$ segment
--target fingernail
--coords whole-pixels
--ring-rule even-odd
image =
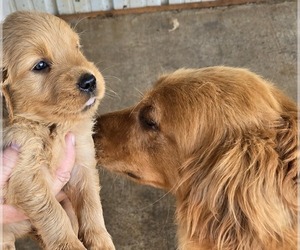
[[[15,143],[11,143],[10,147],[15,150],[18,151],[19,151],[20,147],[20,146]]]
[[[75,144],[75,135],[73,133],[69,132],[68,135],[70,137],[73,147]]]
[[[74,134],[71,134],[72,145],[75,146],[75,138]]]

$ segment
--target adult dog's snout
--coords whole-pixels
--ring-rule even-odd
[[[80,78],[78,83],[78,87],[80,90],[81,91],[85,92],[90,93],[94,92],[96,88],[96,80],[95,76],[89,73],[84,73]]]

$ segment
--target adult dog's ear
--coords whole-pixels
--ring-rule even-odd
[[[177,211],[177,218],[185,224],[190,238],[198,236],[199,240],[208,239],[222,247],[243,244],[244,249],[253,249],[253,235],[258,242],[273,239],[281,241],[293,241],[295,235],[283,235],[284,230],[290,224],[297,228],[293,223],[297,213],[297,131],[296,127],[297,123],[295,117],[282,115],[273,125],[264,129],[243,132],[231,142],[227,140],[197,153],[182,167],[182,186],[189,189]]]
[[[9,121],[12,121],[13,119],[13,109],[12,102],[9,89],[9,79],[8,72],[6,68],[2,67],[1,70],[1,79],[0,77],[1,83],[1,89],[2,105],[4,108],[3,113],[4,117],[7,115],[9,119]]]
[[[279,119],[277,126],[277,138],[276,142],[277,144],[276,151],[278,152],[281,164],[281,168],[285,171],[283,172],[285,178],[284,181],[289,182],[293,181],[296,190],[298,174],[299,176],[297,165],[300,152],[298,146],[298,126],[297,109],[292,112],[286,113],[281,114],[281,119]],[[286,200],[292,204],[294,203],[293,196]],[[292,195],[287,189],[282,191],[288,195]],[[287,185],[283,185],[284,188]],[[283,184],[288,184],[284,182]]]

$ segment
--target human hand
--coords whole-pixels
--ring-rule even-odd
[[[61,190],[65,184],[70,180],[71,172],[75,162],[75,138],[72,133],[68,133],[65,138],[66,147],[64,157],[59,164],[57,169],[55,178],[52,186],[52,190],[56,197],[59,202],[68,197],[64,194]],[[13,168],[16,164],[18,160],[19,154],[19,147],[14,144],[4,150],[2,156],[2,173],[0,177],[0,188],[2,188],[8,181],[12,172]],[[2,224],[8,224],[21,221],[28,219],[23,213],[13,206],[7,204],[3,204],[3,198],[0,204],[0,212],[2,209],[3,217]]]

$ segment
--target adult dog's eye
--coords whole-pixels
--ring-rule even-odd
[[[158,129],[158,125],[157,124],[154,120],[143,117],[142,116],[142,120],[144,127],[152,130],[156,130]]]
[[[150,114],[153,108],[150,106],[148,107],[144,107],[146,108],[142,109],[139,115],[139,120],[143,128],[147,130],[154,130],[154,131],[158,130],[159,127],[157,123],[151,116],[151,114]]]
[[[39,61],[33,68],[34,71],[42,71],[49,68],[49,64],[46,62],[42,60],[43,61]]]
[[[125,173],[127,176],[132,178],[135,179],[139,180],[140,178],[140,177],[136,175],[131,172],[127,172],[127,170]]]

